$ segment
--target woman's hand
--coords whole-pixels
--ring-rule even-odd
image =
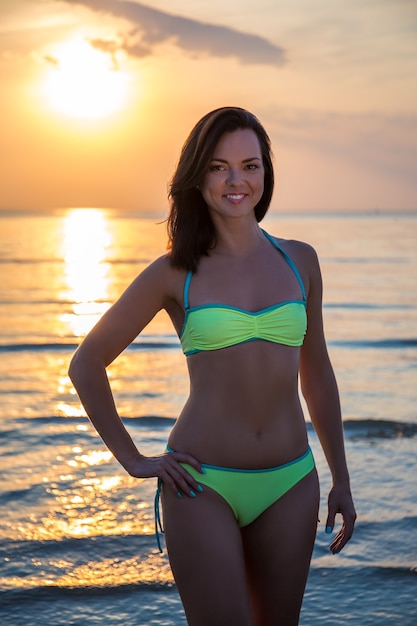
[[[194,497],[201,488],[196,481],[191,475],[180,463],[185,463],[193,467],[200,473],[204,473],[200,463],[192,456],[186,453],[174,452],[167,452],[160,455],[152,457],[142,456],[127,468],[126,468],[130,475],[140,478],[156,477],[162,480],[165,485],[173,490],[177,495],[184,494],[190,497]]]
[[[326,533],[331,533],[334,527],[336,515],[340,513],[343,519],[342,527],[335,537],[330,546],[330,549],[333,554],[339,553],[350,539],[352,536],[356,519],[356,514],[349,485],[342,485],[334,484],[330,492],[328,499],[328,515],[326,525]]]

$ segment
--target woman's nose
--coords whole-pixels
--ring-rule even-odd
[[[240,170],[235,168],[230,168],[228,172],[227,183],[230,185],[238,185],[242,183],[242,176]]]

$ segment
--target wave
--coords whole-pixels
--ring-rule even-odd
[[[384,439],[407,438],[412,438],[417,437],[417,423],[403,422],[398,422],[390,420],[372,419],[351,420],[347,419],[343,423],[345,435],[351,439]]]
[[[329,346],[344,348],[360,348],[383,349],[392,349],[417,348],[417,338],[385,338],[383,339],[358,339],[336,340],[331,340],[327,342]]]
[[[78,346],[78,344],[70,343],[15,343],[13,344],[6,344],[0,345],[0,352],[6,353],[9,352],[43,352],[48,351],[52,352],[59,351],[66,351],[75,350]]]
[[[74,598],[82,597],[84,601],[94,597],[145,592],[161,592],[166,593],[176,589],[175,583],[171,581],[137,581],[130,583],[119,583],[93,586],[82,583],[78,586],[68,586],[61,584],[54,585],[50,580],[45,586],[39,585],[13,588],[0,591],[0,595],[2,607],[6,608],[8,604],[17,604],[22,605],[26,603],[52,601],[64,597],[70,596]],[[346,580],[359,578],[362,582],[367,579],[372,579],[374,585],[386,578],[390,580],[397,579],[404,581],[409,580],[414,585],[417,574],[417,570],[407,566],[362,566],[358,567],[352,566],[343,567],[339,565],[337,569],[339,576]],[[328,567],[318,567],[313,564],[311,568],[310,579],[317,577],[321,579],[325,576],[334,574],[334,568]]]
[[[15,564],[6,557],[12,554],[14,563],[23,563],[35,557],[42,558],[45,564],[50,561],[54,564],[60,559],[69,559],[71,567],[81,567],[92,562],[109,561],[116,559],[121,562],[125,561],[131,563],[131,559],[150,558],[157,566],[164,557],[157,551],[154,534],[144,534],[132,532],[125,534],[100,534],[87,537],[64,537],[57,539],[12,539],[4,537],[0,539],[0,559],[6,563],[4,569],[14,569]],[[365,569],[404,575],[417,576],[417,563],[413,560],[412,555],[404,551],[403,558],[397,555],[398,560],[393,560],[380,552],[368,555],[356,551],[349,559],[338,565],[350,570],[358,566]],[[405,534],[414,532],[417,522],[417,515],[404,515],[398,510],[398,516],[394,518],[358,521],[355,533],[358,542],[391,535],[398,532],[398,523],[401,522],[401,532]],[[326,565],[322,562],[321,546],[318,537],[313,562],[317,570]],[[137,584],[147,587],[154,584],[159,588],[161,580],[153,575],[137,580]],[[326,557],[328,548],[326,539],[323,544]],[[96,585],[92,584],[92,588],[103,588],[102,582]],[[124,583],[131,583],[124,578]]]
[[[133,591],[166,591],[173,587],[172,577],[167,575],[167,559],[157,551],[154,535],[132,533],[121,535],[100,535],[82,538],[65,537],[55,540],[10,540],[5,538],[0,540],[0,558],[5,565],[2,569],[0,580],[0,601],[3,606],[9,602],[26,602],[48,597],[52,599],[64,595],[73,595],[94,596],[112,593],[127,593]],[[99,572],[106,572],[105,581],[100,577]],[[42,575],[37,569],[42,563]],[[148,567],[142,567],[143,562]]]
[[[38,586],[30,588],[16,589],[0,591],[0,595],[2,608],[6,608],[8,604],[21,604],[37,602],[53,601],[64,596],[82,597],[85,602],[89,598],[119,594],[127,594],[136,593],[142,591],[165,592],[175,589],[174,583],[170,582],[148,583],[136,583],[122,584],[115,586],[99,586],[95,587],[91,586],[68,587],[49,584],[45,586]]]
[[[403,303],[401,304],[383,304],[354,302],[330,302],[322,304],[324,309],[353,310],[369,310],[392,311],[413,311],[417,308],[415,305]],[[6,300],[0,300],[0,306],[24,306],[29,308],[33,306],[47,305],[64,306],[73,306],[78,303],[71,299],[50,298],[48,299],[42,299],[24,300],[20,299]],[[94,299],[88,303],[95,304],[110,304],[108,300],[104,299]]]
[[[78,347],[79,343],[67,342],[57,342],[31,343],[22,343],[4,344],[0,345],[0,353],[17,352],[50,352],[73,351]],[[163,350],[175,348],[179,348],[179,341],[175,335],[163,337],[152,337],[144,338],[134,342],[128,346],[127,350]]]
[[[375,565],[363,565],[361,564],[357,566],[353,565],[343,568],[345,576],[347,573],[354,577],[360,573],[361,578],[368,577],[375,578],[375,584],[377,584],[378,578],[385,577],[392,579],[393,577],[410,578],[416,579],[417,575],[417,568],[412,566],[400,565],[387,565],[383,564]],[[323,576],[325,572],[333,571],[333,568],[327,567],[314,567],[314,564],[311,569],[313,574],[315,573]]]
[[[50,299],[30,300],[20,300],[16,299],[10,300],[0,300],[0,305],[11,306],[18,306],[23,305],[27,307],[43,305],[57,305],[62,306],[67,305],[72,306],[77,304],[76,300],[71,299],[51,298]],[[99,298],[92,300],[86,300],[82,302],[85,304],[109,304],[109,300],[105,299],[100,299]]]
[[[22,417],[12,420],[17,423],[32,424],[47,424],[51,425],[60,424],[64,422],[72,422],[76,424],[80,422],[80,420],[87,420],[86,416],[64,416],[50,415],[52,416],[30,417]],[[177,418],[149,415],[142,416],[126,417],[122,416],[122,419],[131,424],[133,423],[137,425],[154,429],[157,425],[164,426],[171,422],[175,422]]]
[[[417,437],[417,423],[389,420],[374,418],[363,418],[361,419],[345,419],[343,422],[345,436],[351,439],[383,439],[412,438]],[[129,417],[121,416],[126,423],[141,428],[154,430],[160,428],[164,429],[172,426],[175,422],[177,418],[173,417],[154,415],[144,415],[140,416]],[[36,426],[51,425],[62,425],[64,422],[69,423],[78,424],[82,421],[86,421],[89,419],[84,416],[64,416],[50,415],[52,416],[30,417],[20,417],[14,419],[14,423],[19,423]],[[6,438],[10,436],[11,430],[0,431],[0,438]],[[307,421],[307,429],[310,434],[314,431],[313,425]],[[81,436],[78,432],[77,436]]]
[[[383,304],[371,303],[353,302],[349,302],[333,303],[329,302],[323,304],[323,308],[333,309],[364,310],[397,310],[401,311],[406,310],[414,310],[417,308],[413,305],[404,303],[398,304]]]
[[[356,257],[352,256],[350,257],[326,257],[322,259],[322,264],[325,260],[326,263],[353,264],[388,264],[390,265],[395,263],[402,264],[406,264],[410,262],[408,257]]]
[[[417,348],[417,338],[385,338],[383,339],[358,339],[332,340],[328,341],[328,346],[348,349],[354,348],[373,349],[394,349]],[[31,342],[3,344],[0,345],[0,353],[17,352],[51,352],[74,351],[80,344],[69,341],[67,342],[51,342],[35,343]],[[178,338],[174,335],[166,335],[164,336],[143,336],[129,345],[126,349],[135,351],[138,350],[156,350],[179,349],[180,345]]]

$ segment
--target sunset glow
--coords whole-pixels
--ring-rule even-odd
[[[330,0],[260,0],[256,3],[222,2],[185,1],[51,0],[2,0],[0,55],[1,107],[0,208],[47,211],[54,208],[89,206],[166,217],[166,191],[182,145],[194,124],[208,111],[227,105],[241,106],[255,113],[269,133],[276,159],[277,183],[271,205],[271,211],[417,211],[417,120],[416,109],[417,59],[415,48],[417,24],[414,0],[352,0],[343,3]]]
[[[44,58],[49,65],[43,87],[43,94],[48,104],[56,111],[70,117],[81,118],[101,118],[121,109],[126,102],[128,78],[126,74],[118,69],[115,59],[111,54],[95,49],[88,41],[81,39],[74,39],[60,45],[49,55]]]

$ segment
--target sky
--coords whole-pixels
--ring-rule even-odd
[[[0,3],[0,209],[47,210],[70,207],[95,207],[165,216],[167,209],[167,188],[183,143],[195,123],[207,112],[220,106],[233,105],[250,109],[261,121],[272,139],[277,183],[271,207],[272,211],[417,211],[417,0],[176,0],[4,0]]]

